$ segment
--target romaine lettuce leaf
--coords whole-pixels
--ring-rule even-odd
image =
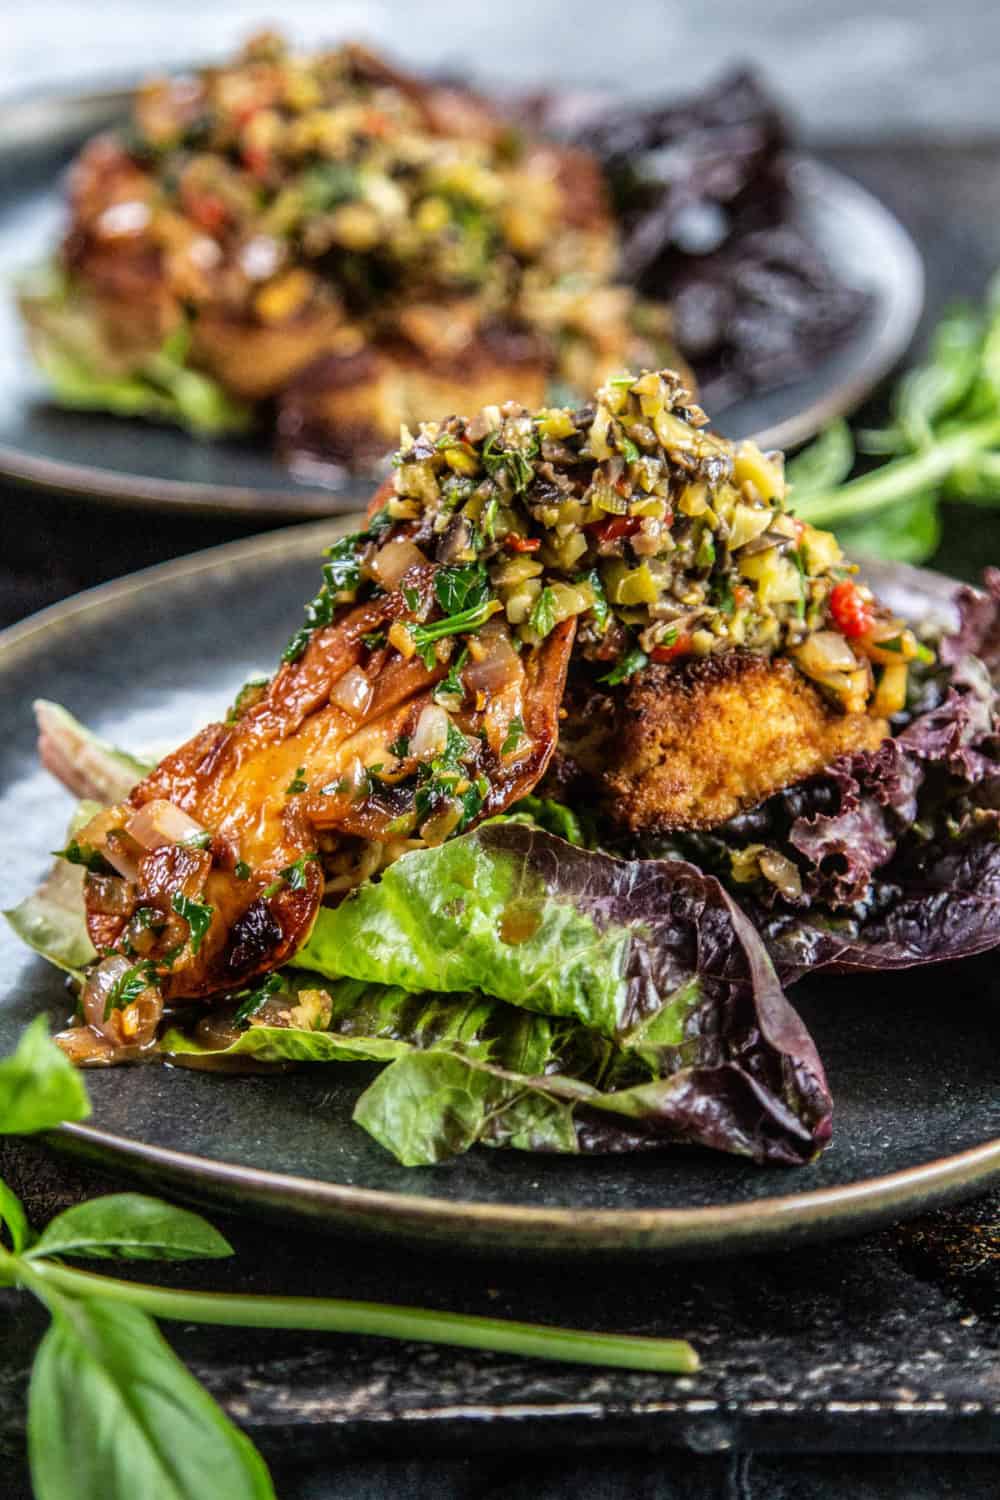
[[[357,1101],[353,1118],[405,1165],[428,1165],[480,1144],[565,1153],[632,1151],[675,1142],[698,1143],[764,1160],[797,1163],[810,1159],[828,1134],[828,1101],[815,1118],[797,1117],[794,1106],[770,1095],[765,1078],[728,1064],[686,1067],[685,1057],[707,1056],[711,1048],[673,1046],[653,1027],[618,1047],[571,1021],[540,1016],[476,994],[409,994],[401,989],[339,981],[324,990],[333,1003],[328,1030],[254,1023],[222,1051],[213,1051],[176,1029],[165,1036],[162,1050],[176,1062],[196,1065],[207,1058],[275,1062],[389,1062]],[[289,978],[289,990],[314,990],[323,979],[302,973]]]
[[[830,1131],[830,1100],[821,1064],[808,1034],[781,991],[767,952],[753,928],[715,879],[680,861],[625,861],[579,849],[525,824],[491,823],[437,848],[405,855],[376,884],[363,887],[338,908],[321,910],[312,936],[294,960],[330,977],[344,975],[409,991],[480,992],[563,1023],[556,1031],[560,1063],[546,1062],[544,1085],[532,1091],[615,1117],[617,1134],[640,1113],[645,1137],[691,1140],[768,1159],[801,1161],[826,1142]],[[592,1093],[589,1068],[566,1056],[584,1034],[591,1050],[602,1041],[615,1044],[598,1069],[602,1102]],[[398,1069],[404,1079],[427,1081],[428,1064]],[[394,1085],[380,1080],[374,1100]],[[449,1063],[447,1093],[458,1074]],[[370,1100],[363,1123],[374,1120]],[[597,1135],[610,1139],[607,1121]],[[465,1062],[482,1065],[465,1049]],[[488,1064],[505,1066],[491,1053]]]
[[[121,750],[100,738],[60,705],[49,700],[37,699],[33,705],[39,732],[39,754],[45,768],[76,795],[90,800],[101,806],[109,806],[124,799],[135,785],[152,769],[152,763]]]
[[[142,416],[175,423],[198,435],[212,437],[245,431],[253,418],[249,407],[229,397],[218,382],[186,365],[190,340],[187,328],[181,325],[155,353],[145,356],[138,365],[123,370],[120,359],[106,351],[96,313],[80,298],[57,266],[48,264],[22,276],[19,286],[19,304],[29,330],[32,353],[58,404],[73,409],[107,411],[120,416]]]
[[[2,913],[17,936],[30,947],[58,967],[77,977],[97,956],[89,937],[85,921],[83,890],[84,868],[59,858],[38,890],[14,907]],[[101,810],[101,803],[83,800],[76,809],[68,829],[67,842]]]

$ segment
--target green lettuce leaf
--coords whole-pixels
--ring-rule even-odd
[[[82,972],[97,956],[87,932],[83,894],[84,868],[58,857],[40,887],[16,906],[2,913],[15,933],[25,944],[57,966],[78,978],[82,977]],[[76,808],[67,831],[67,844],[101,809],[101,803],[84,800]]]
[[[33,705],[39,732],[39,754],[45,768],[74,793],[101,806],[109,806],[124,799],[139,780],[153,768],[153,762],[139,758],[112,745],[95,734],[62,706],[49,700],[37,699]]]
[[[780,988],[766,951],[752,926],[713,878],[678,860],[623,861],[574,847],[525,823],[491,823],[433,850],[414,851],[334,910],[324,909],[297,960],[328,977],[353,977],[371,990],[336,989],[328,1029],[337,1040],[253,1038],[254,1026],[236,1049],[302,1048],[338,1059],[346,1032],[352,1057],[376,1057],[371,1038],[394,1043],[395,1057],[359,1103],[356,1119],[406,1163],[434,1160],[476,1140],[541,1149],[621,1150],[667,1141],[691,1141],[768,1160],[808,1161],[830,1136],[830,1097],[812,1040]]]
[[[106,348],[96,313],[74,289],[57,266],[48,265],[25,275],[19,284],[19,304],[28,328],[33,355],[58,404],[74,409],[106,411],[119,416],[146,417],[175,423],[200,436],[213,437],[245,431],[253,419],[250,407],[229,397],[218,382],[186,365],[190,336],[185,326],[175,331],[157,352],[144,357],[139,364],[122,370],[121,360]]]

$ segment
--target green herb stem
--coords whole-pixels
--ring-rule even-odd
[[[805,495],[795,508],[802,519],[825,526],[837,524],[886,507],[940,484],[949,474],[980,454],[1000,443],[1000,420],[994,417],[975,424],[971,424],[937,441],[924,451],[909,457],[892,460],[873,472],[830,490]]]
[[[96,1297],[137,1307],[153,1317],[176,1321],[245,1327],[308,1330],[422,1341],[572,1363],[681,1374],[695,1373],[700,1366],[697,1354],[688,1341],[581,1331],[463,1314],[340,1299],[267,1296],[165,1289],[143,1283],[107,1278],[49,1262],[34,1262],[32,1278],[71,1296]]]

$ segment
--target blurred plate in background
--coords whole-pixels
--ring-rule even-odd
[[[125,119],[131,91],[122,90],[11,102],[0,106],[0,456],[0,473],[48,489],[123,504],[274,520],[304,518],[351,510],[371,492],[371,481],[357,478],[334,490],[299,481],[272,457],[265,438],[208,443],[171,428],[95,414],[62,411],[47,401],[44,385],[30,364],[10,287],[16,272],[45,259],[59,235],[64,216],[62,177],[65,166],[88,135]],[[882,204],[846,176],[806,158],[793,166],[793,185],[804,227],[839,279],[869,293],[869,310],[847,342],[819,362],[810,376],[711,413],[714,423],[731,438],[754,436],[765,447],[789,447],[806,440],[829,421],[858,405],[906,350],[918,320],[923,300],[923,271],[919,256],[906,232]]]

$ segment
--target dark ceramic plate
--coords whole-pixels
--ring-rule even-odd
[[[335,492],[299,482],[271,458],[265,439],[210,443],[196,441],[178,430],[93,414],[60,411],[46,400],[44,386],[30,365],[10,292],[0,295],[0,472],[52,490],[97,497],[107,502],[275,518],[305,518],[349,510],[366,497],[371,485],[358,480]],[[782,388],[711,414],[729,437],[756,436],[765,447],[785,447],[804,441],[831,419],[855,407],[900,357],[910,340],[922,307],[923,271],[916,249],[897,221],[866,190],[829,168],[804,160],[795,169],[801,215],[814,242],[822,248],[840,279],[871,293],[870,310],[846,345],[818,363],[814,373]],[[61,171],[85,137],[123,118],[129,93],[119,91],[0,105],[0,283],[9,284],[19,269],[45,259],[56,242],[63,217]]]
[[[993,955],[972,963],[899,977],[803,984],[794,992],[827,1066],[837,1105],[834,1145],[817,1164],[804,1169],[761,1168],[705,1152],[677,1150],[637,1158],[562,1159],[482,1150],[435,1169],[402,1169],[349,1119],[367,1072],[346,1065],[278,1076],[224,1077],[149,1066],[88,1074],[95,1112],[86,1126],[65,1128],[55,1143],[82,1150],[187,1195],[352,1230],[499,1251],[736,1253],[751,1244],[790,1244],[805,1237],[851,1232],[973,1191],[1000,1177],[1000,1094],[997,1089],[998,985]],[[109,738],[137,749],[165,749],[220,712],[246,677],[273,664],[315,586],[320,548],[346,524],[341,520],[222,547],[100,588],[55,607],[0,636],[0,687],[7,709],[0,758],[0,855],[6,904],[25,895],[48,865],[47,852],[58,845],[72,804],[37,766],[30,701],[37,695],[59,700]],[[5,927],[0,934],[0,1055],[11,1049],[24,1023],[41,1010],[62,1022],[68,1002],[56,972],[22,948]],[[946,609],[951,587],[935,576],[903,570],[911,588],[891,602],[932,595]]]

